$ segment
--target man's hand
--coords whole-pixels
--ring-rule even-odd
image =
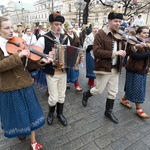
[[[53,60],[53,59],[49,57],[45,58],[42,58],[40,61],[45,63],[48,64],[54,61]]]
[[[117,57],[119,55],[123,57],[123,59],[126,55],[126,52],[124,50],[120,50],[116,52]]]

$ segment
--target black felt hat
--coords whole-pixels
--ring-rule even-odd
[[[49,15],[49,22],[52,22],[56,21],[64,23],[65,22],[65,18],[58,12],[55,12]]]
[[[123,17],[123,14],[114,12],[110,12],[108,16],[108,19],[121,19],[122,21]]]

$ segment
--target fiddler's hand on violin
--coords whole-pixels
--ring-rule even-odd
[[[48,55],[49,57],[53,59],[54,57],[54,51],[50,51]]]
[[[136,48],[142,48],[147,46],[146,43],[142,42],[138,43],[134,45]]]
[[[53,62],[53,60],[54,54],[52,50],[50,53],[49,51],[48,57],[44,58],[43,58],[39,61],[46,63],[47,64]]]
[[[119,55],[123,57],[123,59],[126,55],[126,52],[124,50],[120,50],[116,52],[117,57]]]
[[[83,62],[85,58],[83,57],[85,56],[81,56],[80,61],[81,62]]]
[[[27,49],[25,49],[20,51],[19,50],[18,54],[20,58],[27,57],[31,56],[30,55],[30,51]]]

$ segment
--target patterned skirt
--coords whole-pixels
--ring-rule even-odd
[[[41,70],[43,69],[39,69],[38,72],[37,76],[36,76],[34,84],[38,87],[41,88],[47,88],[47,84],[46,77],[45,73]]]
[[[96,76],[94,72],[93,74],[94,68],[94,61],[91,55],[91,53],[86,53],[86,78],[95,79],[96,79]]]
[[[126,75],[126,83],[125,87],[126,97],[129,101],[140,104],[144,102],[145,101],[146,85],[146,81],[147,75],[142,75],[134,73],[127,72]]]
[[[69,68],[67,70],[67,83],[72,82],[70,83],[74,83],[78,81],[79,74],[79,70],[76,70]]]
[[[45,122],[43,112],[38,100],[35,92],[33,86],[30,86],[30,87],[18,90],[6,92],[0,92],[0,108],[1,124],[2,128],[4,131],[4,135],[9,138],[20,136],[26,136],[31,134],[31,131],[35,130],[39,128],[45,124]]]

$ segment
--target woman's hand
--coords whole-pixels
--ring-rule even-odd
[[[24,49],[24,50],[19,51],[18,55],[20,58],[25,57],[29,57],[30,55],[30,51],[28,49]]]
[[[143,42],[133,45],[137,48],[141,48],[146,47],[146,43]]]

